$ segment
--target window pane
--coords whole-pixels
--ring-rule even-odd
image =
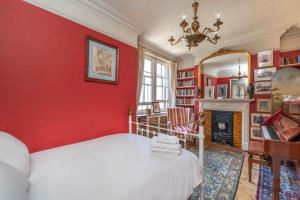
[[[162,70],[162,75],[163,77],[167,77],[167,66],[165,65],[163,65]]]
[[[144,77],[144,83],[150,85],[152,85],[152,78],[148,77]]]
[[[162,65],[159,63],[157,63],[157,65],[156,74],[160,76],[162,75]]]
[[[145,59],[144,64],[144,72],[147,72],[151,73],[152,69],[151,70],[152,62],[152,61],[148,59]]]
[[[157,79],[156,85],[159,86],[163,86],[162,83],[163,85],[162,81],[163,82],[162,78],[157,77],[156,81]]]
[[[139,99],[140,102],[144,102],[144,93],[145,91],[144,86],[143,84],[142,89],[140,97],[140,101]]]
[[[156,90],[156,99],[159,100],[163,100],[163,88],[161,87],[157,87]]]
[[[145,102],[152,102],[152,86],[150,86],[146,85],[145,100]]]
[[[168,87],[168,79],[163,79],[163,85],[164,87]]]

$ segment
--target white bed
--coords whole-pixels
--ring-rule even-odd
[[[150,139],[133,134],[117,134],[79,143],[30,154],[30,166],[31,172],[29,178],[29,199],[32,200],[186,200],[191,194],[194,188],[200,184],[200,167],[198,158],[193,154],[183,149],[180,156],[174,155],[158,154],[150,151]]]

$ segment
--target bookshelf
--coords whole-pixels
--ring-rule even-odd
[[[300,52],[298,49],[297,51],[289,52],[285,52],[281,54],[280,59],[280,67],[300,67]]]
[[[176,106],[181,107],[187,107],[192,108],[192,112],[195,113],[195,101],[197,85],[197,67],[193,67],[193,68],[182,69],[177,71],[177,75],[176,94]]]

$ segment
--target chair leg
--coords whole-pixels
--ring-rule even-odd
[[[249,181],[251,184],[252,180],[252,160],[253,156],[251,155],[249,155],[248,160],[248,175]]]

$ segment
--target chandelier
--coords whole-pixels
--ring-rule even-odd
[[[202,32],[199,31],[200,27],[200,25],[198,21],[197,11],[198,9],[199,3],[195,1],[192,5],[194,13],[193,21],[190,28],[189,26],[188,28],[188,22],[186,22],[186,15],[182,16],[183,20],[180,24],[181,29],[182,28],[183,32],[183,36],[182,36],[176,40],[173,34],[171,36],[169,40],[167,41],[169,41],[171,45],[175,45],[182,41],[182,39],[185,39],[188,48],[191,49],[191,47],[196,47],[205,39],[214,44],[217,44],[217,42],[220,38],[217,34],[218,30],[219,31],[220,27],[223,23],[220,19],[220,15],[217,16],[217,21],[212,25],[216,28],[214,29],[206,27],[205,27]],[[209,35],[214,33],[214,37],[211,38]]]
[[[238,74],[236,76],[232,76],[233,79],[238,79],[239,80],[244,78],[248,78],[248,77],[245,73],[245,71],[243,75],[242,75],[241,71],[240,67],[241,69],[240,64],[240,58],[239,60],[239,67]]]

